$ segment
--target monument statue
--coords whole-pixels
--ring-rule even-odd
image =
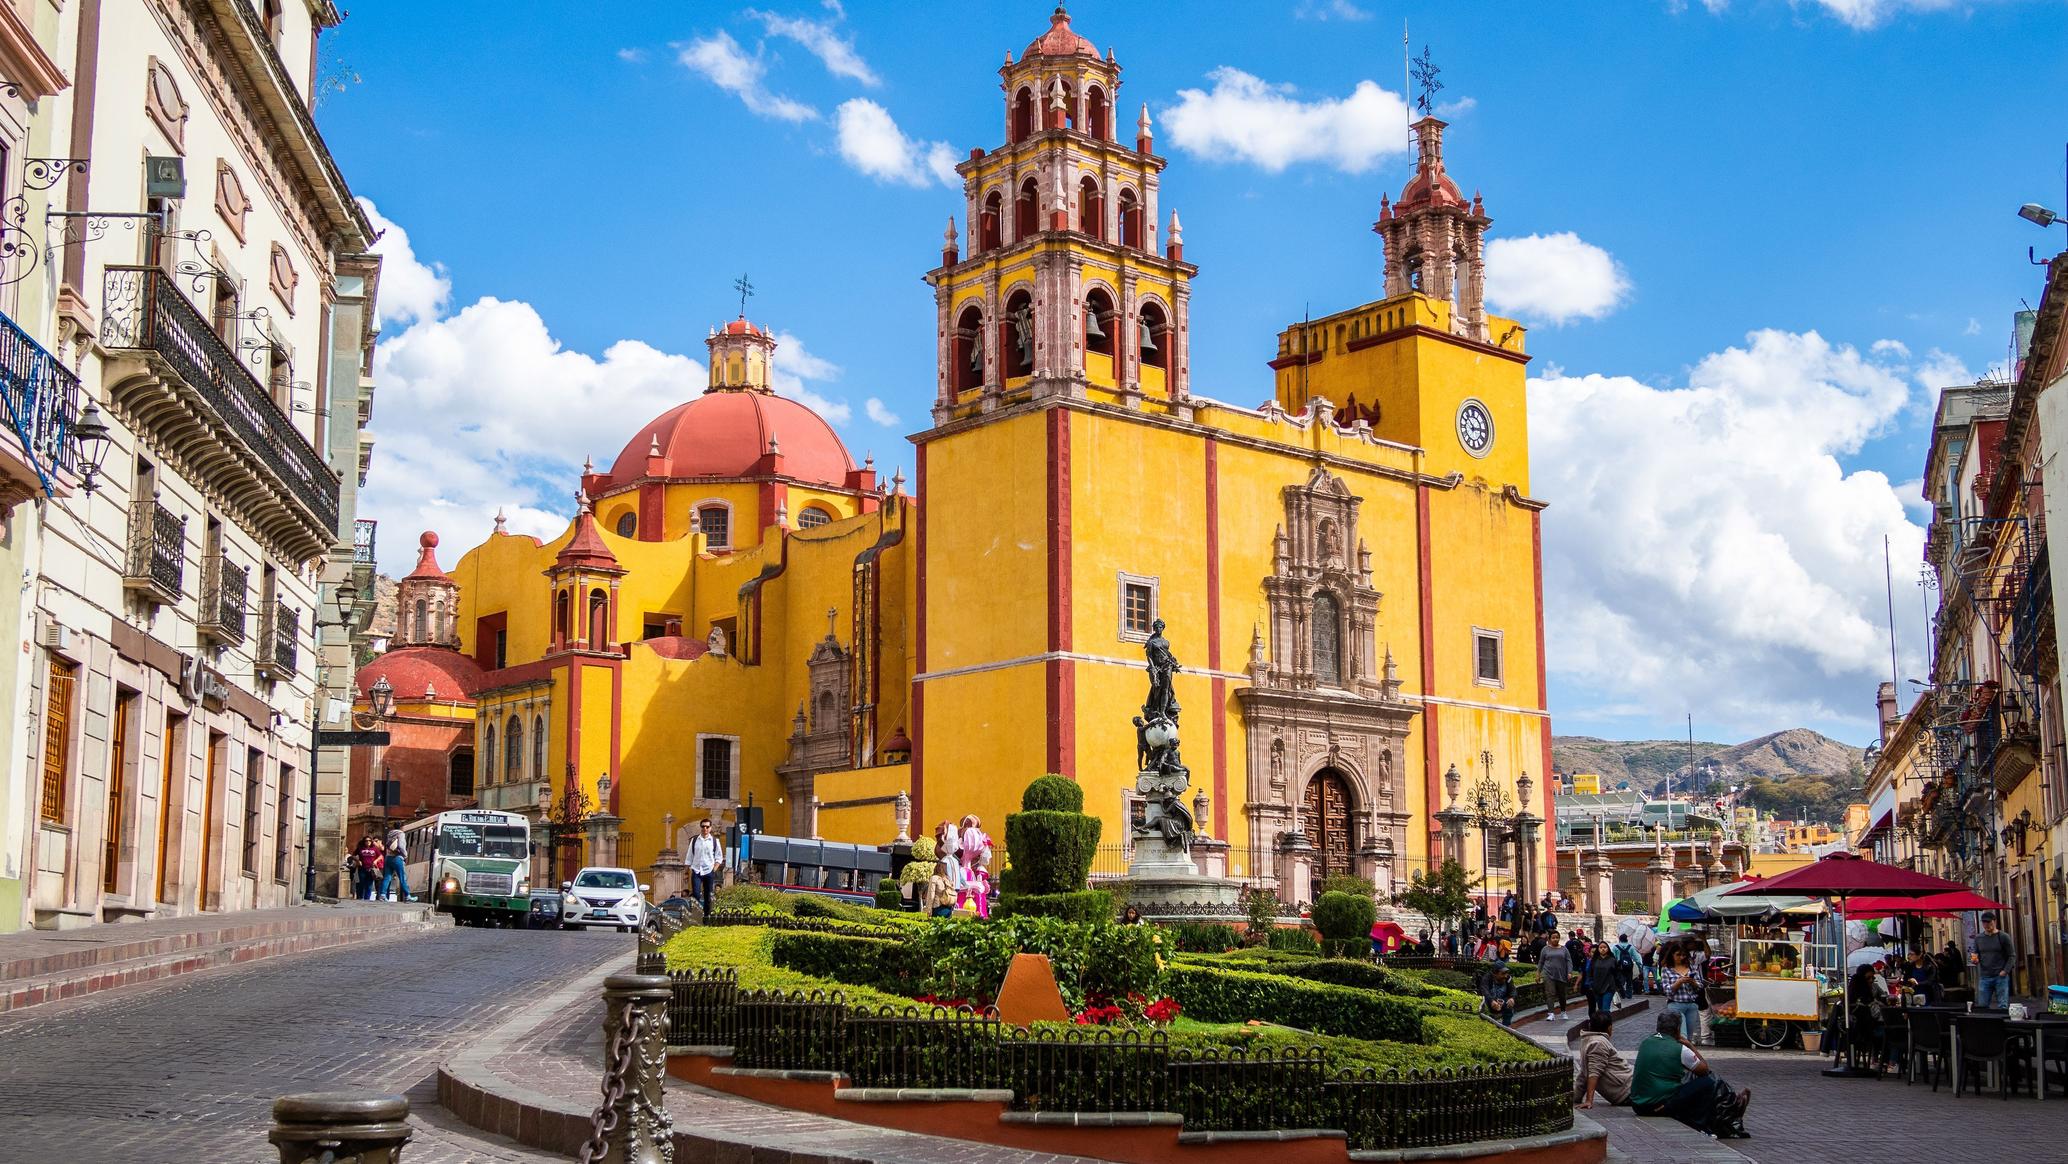
[[[1189,771],[1180,760],[1178,720],[1180,709],[1174,695],[1173,678],[1181,668],[1163,634],[1165,623],[1159,618],[1152,623],[1152,634],[1144,645],[1151,685],[1141,715],[1133,718],[1137,739],[1138,778],[1137,790],[1145,802],[1144,820],[1132,829],[1136,838],[1153,837],[1181,853],[1189,853],[1195,834],[1194,820],[1182,797],[1189,784]]]

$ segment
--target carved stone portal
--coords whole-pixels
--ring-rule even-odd
[[[1408,825],[1405,741],[1419,704],[1402,699],[1389,654],[1381,666],[1375,630],[1382,596],[1371,586],[1371,552],[1355,535],[1360,501],[1336,475],[1317,467],[1305,484],[1284,488],[1285,521],[1274,537],[1273,573],[1263,581],[1269,616],[1268,657],[1253,645],[1252,685],[1236,693],[1246,724],[1248,785],[1246,800],[1252,837],[1259,841],[1256,873],[1288,900],[1312,901],[1322,878],[1334,872],[1370,877],[1384,894],[1400,877]]]
[[[852,766],[851,653],[843,649],[830,630],[807,659],[808,688],[806,705],[798,708],[789,740],[789,757],[776,770],[784,782],[790,813],[790,836],[817,836],[815,780],[818,773],[847,769]]]

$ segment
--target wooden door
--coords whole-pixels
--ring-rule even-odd
[[[184,780],[178,780],[176,774],[184,771],[184,757],[186,717],[168,712],[161,740],[162,758],[158,851],[156,871],[156,900],[163,903],[172,899],[168,897],[169,870],[173,859],[173,827],[175,820],[184,813]]]
[[[67,772],[69,765],[69,747],[78,665],[54,656],[50,660],[47,692],[40,814],[42,820],[61,825],[66,819]]]
[[[126,800],[131,720],[135,714],[138,700],[136,692],[118,689],[115,705],[104,823],[103,890],[108,893],[117,892],[117,878],[123,829],[124,804]]]
[[[1325,769],[1308,782],[1302,818],[1302,828],[1317,851],[1313,871],[1315,895],[1323,878],[1333,874],[1353,872],[1354,843],[1348,786],[1341,774],[1331,769]]]

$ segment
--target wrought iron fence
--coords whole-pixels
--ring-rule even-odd
[[[1331,1072],[1326,1052],[1317,1046],[1262,1053],[1173,1049],[1163,1031],[1090,1027],[1065,1030],[1008,1027],[991,1012],[911,1007],[849,1008],[839,992],[740,991],[731,969],[672,973],[671,1040],[675,1045],[730,1045],[740,1068],[840,1071],[857,1087],[1007,1089],[1020,1110],[1099,1112],[1177,1112],[1190,1130],[1342,1129],[1353,1150],[1430,1146],[1538,1135],[1571,1127],[1571,1060],[1558,1058],[1479,1069],[1422,1073]]]
[[[262,384],[164,271],[151,267],[108,266],[105,273],[101,341],[107,348],[149,351],[163,361],[233,433],[323,528],[336,531],[339,517],[339,479]]]
[[[0,313],[0,406],[48,492],[55,469],[75,470],[75,447],[68,434],[78,411],[79,382],[77,376],[40,345],[10,317]]]
[[[140,498],[133,503],[130,515],[125,584],[132,589],[149,589],[162,602],[175,602],[183,593],[185,542],[185,519],[151,498]]]

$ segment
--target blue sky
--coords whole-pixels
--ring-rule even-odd
[[[1495,238],[1524,242],[1488,259],[1501,304],[1532,323],[1535,492],[1545,497],[1554,721],[1561,732],[1676,736],[1687,709],[1704,737],[1738,738],[1797,725],[1868,739],[1873,682],[1888,675],[1880,538],[1894,545],[1905,675],[1922,674],[1917,514],[1902,505],[1922,464],[1933,387],[2004,362],[2011,313],[2040,289],[2025,248],[2064,243],[2013,216],[2028,199],[2060,206],[2064,182],[2059,102],[2068,38],[2062,3],[1835,0],[1415,6],[1337,0],[1129,5],[1073,3],[1074,25],[1123,64],[1122,126],[1147,102],[1168,168],[1161,201],[1182,215],[1195,282],[1193,379],[1199,393],[1251,405],[1266,396],[1272,335],[1288,320],[1377,297],[1381,254],[1368,224],[1409,171],[1399,109],[1402,21],[1442,67],[1452,176],[1484,194]],[[1002,138],[998,64],[1047,27],[1048,5],[720,4],[525,5],[362,1],[328,42],[319,121],[351,185],[391,224],[375,464],[366,500],[392,571],[422,522],[469,546],[500,505],[517,528],[551,529],[571,509],[572,470],[586,454],[605,464],[642,421],[698,387],[704,330],[738,311],[731,280],[752,273],[751,315],[787,335],[785,389],[825,406],[856,451],[905,467],[932,392],[931,296],[920,280],[960,199],[929,163]]]

